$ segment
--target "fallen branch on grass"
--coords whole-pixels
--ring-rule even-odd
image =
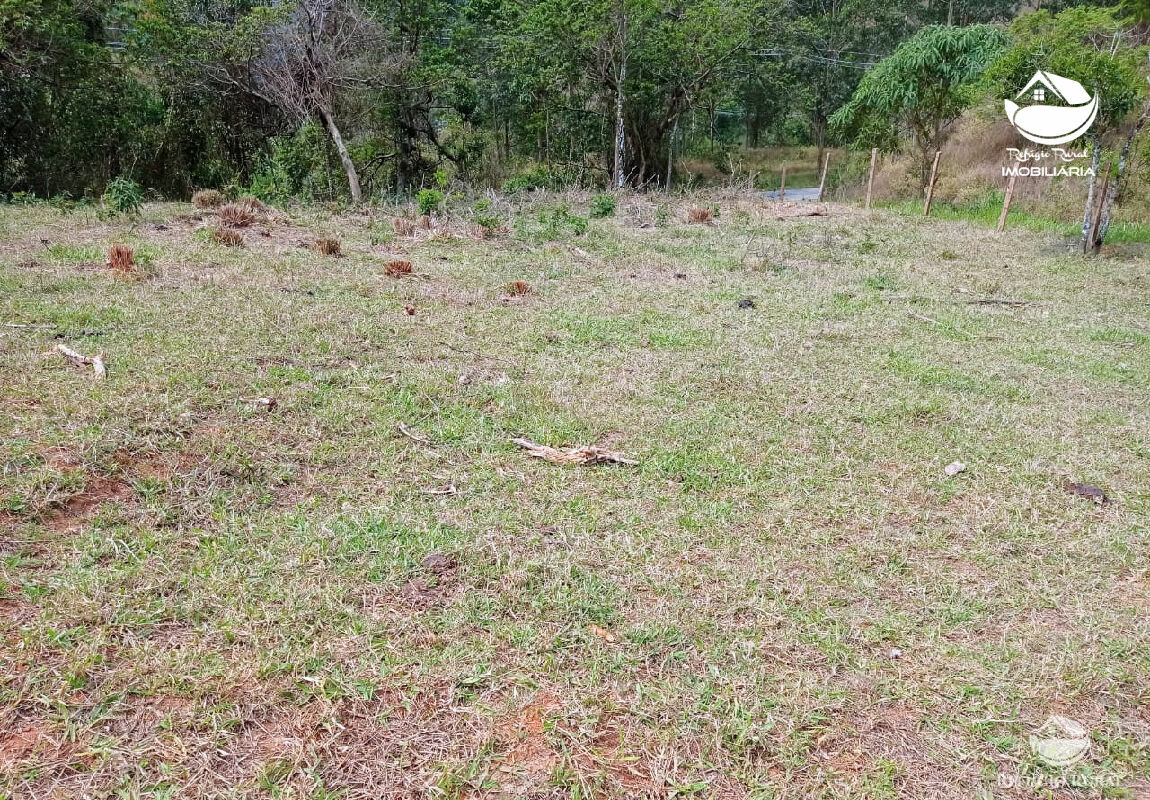
[[[908,311],[908,316],[913,319],[923,322],[935,325],[942,325],[939,321],[930,317],[918,313],[913,311]]]
[[[425,489],[420,493],[427,495],[453,495],[458,493],[457,487],[452,483],[444,487],[431,489]]]
[[[824,208],[814,208],[814,209],[799,211],[792,213],[776,215],[776,220],[783,220],[791,218],[808,217],[827,216],[829,212]]]
[[[404,423],[398,422],[396,427],[399,433],[417,443],[427,446],[434,446],[433,442],[419,434],[410,430]]]
[[[55,349],[59,352],[70,362],[75,366],[91,366],[96,378],[101,379],[106,377],[106,367],[103,360],[103,354],[101,353],[92,357],[88,357],[63,344],[58,344]]]
[[[1031,301],[1018,300],[1014,299],[996,298],[977,298],[966,302],[971,305],[1001,305],[1015,307],[1022,307],[1032,305]]]
[[[512,442],[529,451],[532,456],[544,459],[552,463],[568,465],[590,466],[605,463],[616,463],[628,465],[636,465],[640,462],[625,457],[620,453],[591,445],[565,449],[560,449],[538,444],[523,438],[512,438]]]

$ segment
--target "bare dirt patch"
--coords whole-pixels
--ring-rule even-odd
[[[42,741],[46,741],[46,728],[42,723],[29,721],[12,721],[6,732],[0,732],[0,768],[9,769],[18,763],[30,757]]]
[[[102,476],[96,476],[86,482],[83,491],[67,500],[45,520],[46,527],[54,533],[72,533],[94,517],[97,511],[106,503],[123,503],[131,497],[131,487],[123,480]]]
[[[548,740],[545,733],[545,719],[561,709],[561,703],[555,695],[545,690],[539,692],[527,703],[518,709],[510,718],[497,722],[495,732],[495,739],[503,747],[508,748],[495,770],[499,778],[501,792],[506,795],[519,796],[524,792],[544,788],[549,777],[560,762],[560,757]]]

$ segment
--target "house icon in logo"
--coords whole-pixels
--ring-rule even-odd
[[[1063,768],[1068,767],[1078,762],[1088,754],[1091,743],[1089,731],[1081,723],[1063,716],[1053,715],[1029,736],[1029,742],[1032,752],[1042,761],[1051,766]]]
[[[1096,119],[1099,106],[1099,97],[1096,93],[1093,97],[1076,81],[1050,72],[1039,70],[1016,96],[1014,100],[1005,100],[1004,105],[1007,118],[1020,134],[1037,144],[1056,145],[1072,141],[1086,132]],[[1021,106],[1016,101],[1026,95],[1033,104]],[[1051,105],[1050,101],[1057,101],[1061,105]]]

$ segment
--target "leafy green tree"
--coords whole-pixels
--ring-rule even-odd
[[[155,138],[164,110],[152,90],[135,76],[116,48],[109,47],[108,21],[114,9],[108,1],[78,2],[71,0],[0,0],[0,191],[35,191],[46,195],[64,191],[79,193],[94,187],[97,195],[107,181],[121,172],[141,175],[163,165],[155,155]]]
[[[544,92],[579,99],[586,109],[598,111],[603,153],[614,154],[617,122],[621,116],[624,143],[623,172],[631,185],[642,186],[664,182],[667,173],[671,139],[682,117],[702,98],[720,89],[733,89],[751,56],[751,46],[769,30],[778,28],[779,4],[774,0],[709,0],[674,6],[658,0],[596,0],[575,4],[562,0],[540,0],[527,6],[518,21],[514,47],[525,47],[550,81]],[[604,159],[613,164],[613,154]]]
[[[984,72],[1007,43],[1006,34],[996,26],[981,24],[965,27],[928,26],[900,45],[891,56],[883,60],[867,73],[852,98],[831,117],[831,127],[853,137],[856,146],[876,146],[888,151],[897,149],[901,133],[909,133],[918,154],[922,187],[926,185],[934,152],[941,146],[946,129],[980,94],[979,88]]]

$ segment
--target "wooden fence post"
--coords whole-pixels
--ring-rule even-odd
[[[931,171],[928,185],[924,212],[924,216],[929,217],[933,197],[933,193],[936,180],[939,162],[941,154],[941,150],[937,150],[935,155]]]
[[[787,171],[787,167],[784,163],[781,173],[781,182],[779,196],[780,203],[785,200],[785,195]]]
[[[1002,233],[1005,229],[1009,210],[1011,204],[1017,176],[1016,172],[1011,174],[1004,197],[1003,208],[997,226],[997,231]]]
[[[1092,216],[1092,221],[1090,226],[1088,240],[1084,242],[1083,251],[1085,253],[1090,249],[1094,249],[1098,229],[1105,202],[1105,198],[1108,187],[1110,176],[1110,169],[1111,165],[1108,161],[1105,168],[1105,176],[1102,185],[1098,204]]]
[[[878,148],[872,148],[872,152],[867,186],[867,190],[865,204],[865,208],[870,210],[872,198],[873,182]]]
[[[820,179],[817,201],[821,202],[823,199],[826,178],[829,164],[830,153],[828,149],[825,155],[824,162]]]

